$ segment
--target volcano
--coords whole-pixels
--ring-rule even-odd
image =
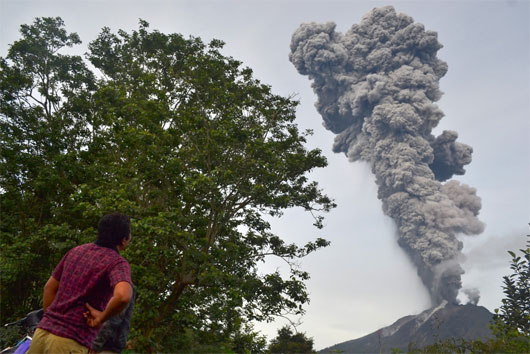
[[[435,343],[439,340],[444,340],[449,338],[471,340],[492,338],[493,336],[489,327],[493,314],[483,307],[470,304],[464,305],[453,305],[443,302],[440,306],[426,310],[417,315],[412,315],[401,318],[391,325],[380,329],[363,337],[334,345],[320,351],[320,353],[327,353],[339,350],[345,353],[390,353],[394,349],[400,349],[406,353],[409,343],[419,348]]]

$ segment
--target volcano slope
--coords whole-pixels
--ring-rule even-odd
[[[363,337],[334,345],[320,351],[320,353],[327,353],[339,350],[345,353],[390,353],[394,349],[399,349],[406,352],[410,344],[417,348],[421,348],[439,341],[452,338],[465,340],[488,339],[493,337],[489,327],[493,314],[483,307],[470,304],[464,305],[453,305],[442,303],[440,306],[426,310],[418,315],[412,315],[401,318],[391,325],[380,329]]]

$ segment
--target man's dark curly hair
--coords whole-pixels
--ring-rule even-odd
[[[123,238],[129,239],[130,233],[130,220],[128,216],[117,212],[110,214],[106,215],[101,218],[98,225],[98,237],[96,244],[104,247],[115,248],[121,243]]]

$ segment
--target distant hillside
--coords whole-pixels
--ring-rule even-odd
[[[390,326],[381,329],[363,337],[345,342],[324,349],[319,352],[324,353],[339,349],[345,353],[379,353],[381,348],[382,353],[390,353],[393,348],[398,348],[406,352],[410,342],[414,342],[418,348],[435,343],[438,339],[455,338],[462,338],[468,340],[480,338],[484,339],[493,337],[488,326],[493,316],[485,307],[473,305],[443,305],[427,310],[418,315],[407,316],[400,319]]]

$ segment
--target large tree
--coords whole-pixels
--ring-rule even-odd
[[[67,34],[60,19],[42,18],[22,28],[22,39],[13,44],[1,62],[1,178],[2,314],[7,318],[37,307],[43,282],[65,250],[77,243],[89,241],[100,215],[117,209],[133,217],[133,243],[124,256],[130,261],[138,293],[132,336],[137,349],[174,350],[190,348],[190,337],[204,344],[226,343],[235,347],[253,336],[244,327],[251,320],[263,321],[279,315],[303,313],[303,305],[309,300],[305,285],[309,275],[298,267],[296,260],[329,243],[321,238],[300,247],[271,232],[267,218],[280,216],[286,208],[301,207],[315,215],[315,226],[322,227],[322,212],[335,206],[306,175],[314,168],[327,165],[319,150],[307,150],[304,145],[308,132],[300,132],[294,121],[297,101],[273,94],[271,88],[252,78],[252,71],[236,60],[220,53],[223,43],[217,39],[206,45],[200,39],[148,30],[148,23],[141,21],[138,31],[113,33],[106,27],[90,45],[87,58],[95,69],[93,74],[80,57],[66,55],[60,49],[80,42],[76,34]],[[257,266],[269,256],[282,257],[290,266],[286,277],[277,272],[261,275]],[[14,292],[23,288],[22,296]]]

